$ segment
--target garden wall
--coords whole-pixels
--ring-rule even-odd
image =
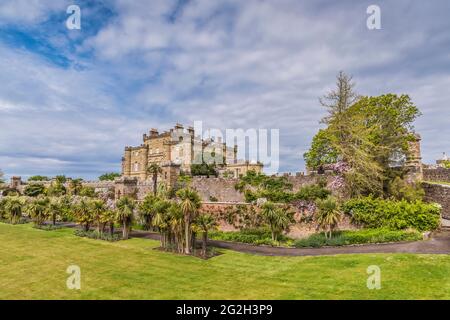
[[[450,186],[436,184],[426,183],[422,183],[423,187],[425,191],[425,198],[427,201],[439,203],[442,207],[441,216],[446,219],[450,219]]]
[[[317,232],[317,223],[313,221],[307,222],[300,220],[303,216],[311,214],[310,212],[302,211],[294,207],[291,209],[295,211],[294,217],[296,222],[290,229],[288,236],[295,239],[302,238],[306,237]],[[203,202],[202,204],[201,211],[212,215],[219,216],[227,211],[235,209],[239,205],[249,206],[252,204],[244,203],[208,202]],[[338,229],[343,230],[354,230],[359,228],[351,224],[350,219],[347,215],[343,215],[341,221],[338,226]],[[225,221],[219,219],[219,229],[222,231],[237,231],[236,228]]]
[[[442,168],[438,168],[434,169],[424,169],[423,172],[423,180],[426,181],[435,181],[446,182],[450,182],[450,169]]]

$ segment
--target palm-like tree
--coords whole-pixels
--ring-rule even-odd
[[[322,200],[318,199],[316,203],[317,203],[318,210],[317,221],[319,226],[323,229],[325,233],[325,237],[327,238],[327,230],[329,234],[329,238],[332,238],[332,233],[338,224],[341,218],[341,214],[339,205],[336,199],[332,196],[328,196],[327,198]]]
[[[82,183],[83,179],[79,178],[75,179],[71,179],[69,183],[69,185],[70,191],[72,195],[78,195],[82,189]]]
[[[103,225],[104,226],[108,224],[109,224],[109,231],[111,236],[115,235],[114,234],[114,224],[117,220],[117,213],[115,210],[111,209],[106,209],[108,210],[103,211],[100,217],[100,220]]]
[[[152,194],[147,194],[142,203],[139,206],[139,213],[144,223],[144,227],[147,231],[151,228],[152,224],[152,220],[156,214],[156,211],[155,202],[159,200],[159,199]]]
[[[261,214],[263,219],[269,226],[271,230],[272,240],[277,242],[278,238],[278,235],[284,231],[288,230],[290,226],[294,223],[294,212],[290,211],[289,208],[279,206],[271,202],[265,202],[262,207]]]
[[[194,223],[194,228],[200,232],[202,233],[202,253],[203,257],[206,257],[207,250],[208,232],[213,229],[218,227],[218,225],[216,220],[215,217],[209,214],[202,214],[197,217]]]
[[[49,198],[44,197],[40,197],[30,202],[28,206],[27,210],[35,225],[42,225],[45,221],[48,215],[48,210],[50,201]]]
[[[64,209],[63,205],[62,198],[58,198],[54,197],[50,199],[48,206],[48,213],[52,220],[52,223],[54,227],[56,225],[56,221],[59,215],[60,217],[63,215]]]
[[[10,221],[10,223],[15,224],[19,222],[22,216],[22,211],[25,204],[25,202],[21,198],[17,196],[12,196],[14,197],[10,197],[6,198],[6,201],[4,205],[4,209],[6,214]]]
[[[88,199],[84,198],[81,198],[81,199],[78,203],[74,205],[74,212],[77,222],[83,226],[85,231],[89,231],[90,227],[94,220],[91,204],[90,204]]]
[[[171,204],[169,201],[162,199],[157,199],[153,204],[155,212],[155,215],[153,219],[153,225],[156,226],[161,234],[161,246],[167,250],[170,240],[170,223],[168,213],[167,211]]]
[[[158,164],[154,163],[153,163],[148,167],[147,171],[152,177],[153,184],[153,188],[154,196],[158,195],[157,194],[157,185],[158,175],[162,173],[162,169]]]
[[[116,205],[117,207],[117,218],[122,222],[123,228],[123,239],[128,239],[132,224],[134,212],[136,206],[135,201],[131,198],[127,196],[125,196],[118,200],[118,201]]]
[[[105,225],[102,221],[102,216],[106,210],[106,206],[104,201],[99,199],[94,199],[90,201],[91,208],[94,219],[96,221],[97,225],[97,231],[98,233],[102,233],[104,229],[104,225]]]
[[[187,187],[186,189],[182,189],[177,192],[177,196],[181,199],[180,206],[182,213],[183,211],[185,226],[184,224],[185,234],[185,254],[191,254],[192,239],[193,239],[192,235],[191,224],[195,217],[201,205],[200,197],[196,191]]]

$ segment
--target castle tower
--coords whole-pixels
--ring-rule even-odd
[[[408,170],[407,177],[407,181],[411,182],[423,180],[423,174],[422,161],[420,144],[421,138],[419,134],[414,134],[414,140],[408,143],[409,153],[406,162],[406,166]]]

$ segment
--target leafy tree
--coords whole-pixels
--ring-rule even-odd
[[[192,240],[193,236],[191,228],[192,221],[195,219],[201,204],[200,196],[198,194],[195,190],[188,188],[182,189],[177,192],[177,195],[180,199],[180,206],[182,211],[184,215],[185,231],[185,254],[191,254]]]
[[[24,195],[31,197],[35,197],[46,194],[46,188],[43,184],[33,183],[28,185],[27,186],[24,190]]]
[[[99,199],[94,199],[90,201],[91,211],[92,209],[93,218],[97,225],[97,232],[99,233],[103,233],[104,228],[104,224],[102,221],[102,217],[104,213],[106,210],[106,205],[104,201]]]
[[[30,204],[28,205],[27,210],[35,225],[41,225],[44,223],[48,216],[48,207],[50,202],[49,198],[45,197],[39,197],[33,200],[32,200]]]
[[[207,249],[208,233],[210,230],[216,229],[218,225],[216,220],[215,217],[209,214],[201,214],[195,219],[194,226],[194,230],[195,230],[202,233],[202,253],[203,257],[206,257],[207,253]]]
[[[24,200],[17,196],[14,196],[6,198],[6,202],[4,205],[4,209],[6,213],[7,218],[9,219],[10,223],[15,224],[19,222],[22,216],[22,213],[25,202]]]
[[[46,176],[36,175],[34,176],[32,176],[28,178],[28,181],[47,181],[51,180]]]
[[[212,176],[216,177],[218,176],[217,165],[214,163],[209,164],[204,162],[200,164],[192,164],[191,167],[191,175],[194,176],[205,176],[209,177]]]
[[[52,223],[55,227],[57,219],[62,217],[64,213],[64,206],[63,199],[61,198],[55,197],[51,197],[49,202],[47,210],[48,210],[48,215],[51,217]]]
[[[82,186],[78,193],[79,195],[84,197],[95,198],[97,195],[95,191],[95,188],[88,186]]]
[[[121,176],[121,174],[120,173],[116,173],[112,172],[113,173],[106,173],[100,176],[99,179],[101,181],[113,181],[117,178]]]
[[[381,195],[387,192],[389,182],[393,173],[393,166],[402,165],[400,159],[405,159],[408,154],[408,142],[414,139],[412,123],[420,113],[407,95],[400,95],[388,94],[376,97],[359,97],[352,91],[354,86],[351,78],[342,73],[338,77],[338,89],[332,92],[320,101],[328,108],[329,114],[321,121],[328,126],[319,132],[313,139],[311,149],[304,155],[308,165],[316,168],[322,165],[328,164],[335,159],[346,164],[348,168],[342,174],[345,179],[348,193],[353,196],[369,194]]]
[[[4,178],[4,174],[0,168],[0,185],[4,184],[5,182]]]
[[[62,182],[56,179],[56,180],[52,182],[52,183],[47,189],[47,195],[50,196],[58,197],[62,196],[66,194],[66,189]]]
[[[158,195],[157,194],[157,186],[158,174],[159,176],[162,172],[162,168],[158,165],[159,164],[153,163],[148,167],[147,171],[152,177],[153,184],[153,188],[154,196]]]
[[[55,176],[55,181],[61,184],[63,184],[67,182],[67,179],[65,175],[59,175]]]
[[[75,179],[71,179],[69,182],[69,186],[70,194],[73,195],[79,195],[81,190],[82,190],[82,183],[83,179],[79,178]]]
[[[281,207],[271,202],[267,202],[263,204],[261,211],[261,215],[264,221],[269,227],[271,231],[273,241],[277,241],[280,234],[284,231],[288,230],[290,226],[294,223],[294,213],[286,207]]]
[[[154,194],[147,194],[143,201],[142,202],[139,206],[139,214],[144,223],[144,229],[148,231],[151,227],[153,223],[152,222],[153,219],[156,214],[156,208],[155,204],[159,199],[160,198],[154,196]]]
[[[337,226],[341,218],[341,214],[338,202],[334,197],[330,196],[325,199],[319,199],[316,201],[318,210],[317,221],[318,225],[325,231],[325,237],[327,237],[327,230],[330,238],[332,237],[332,233]]]
[[[20,196],[20,194],[19,190],[18,190],[14,188],[6,187],[8,188],[3,189],[2,192],[2,196]]]
[[[155,212],[153,219],[152,224],[157,227],[161,235],[160,241],[161,243],[161,247],[167,249],[169,246],[171,239],[170,233],[172,227],[169,214],[168,215],[168,210],[171,206],[171,202],[165,199],[156,198],[153,204]]]
[[[389,186],[389,194],[391,194],[394,199],[399,200],[404,199],[410,202],[414,202],[418,200],[423,200],[425,194],[424,190],[419,183],[413,183],[415,184],[407,183],[403,178],[396,176]]]
[[[447,161],[443,161],[443,167],[449,169],[450,169],[450,160],[445,160]]]
[[[75,216],[77,222],[83,226],[85,232],[89,231],[91,225],[94,221],[94,216],[92,211],[92,207],[89,201],[89,199],[85,198],[81,198],[73,207],[73,209]]]
[[[115,210],[111,209],[105,209],[107,210],[103,211],[100,217],[100,221],[103,225],[104,226],[109,225],[109,231],[111,236],[115,235],[114,234],[114,225],[117,220],[117,213]]]
[[[134,212],[136,206],[135,202],[131,197],[125,196],[118,200],[117,205],[116,203],[117,209],[117,216],[118,220],[122,223],[123,233],[123,239],[126,239],[125,240],[129,238],[129,234],[131,230]]]

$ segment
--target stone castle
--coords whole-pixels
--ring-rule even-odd
[[[141,181],[148,180],[151,176],[147,169],[153,164],[157,164],[162,169],[161,180],[168,183],[170,186],[174,184],[180,172],[191,173],[191,164],[201,164],[203,161],[207,163],[215,163],[217,166],[221,175],[225,174],[236,177],[241,175],[245,175],[247,171],[252,170],[258,172],[262,171],[263,165],[259,163],[251,163],[247,161],[238,161],[237,156],[238,149],[236,145],[232,147],[227,146],[220,138],[216,140],[212,138],[204,139],[195,135],[194,127],[188,127],[186,131],[182,124],[177,124],[174,128],[161,133],[156,129],[151,129],[148,134],[143,134],[143,142],[140,146],[134,147],[126,146],[122,162],[122,176],[127,177],[136,178]]]

